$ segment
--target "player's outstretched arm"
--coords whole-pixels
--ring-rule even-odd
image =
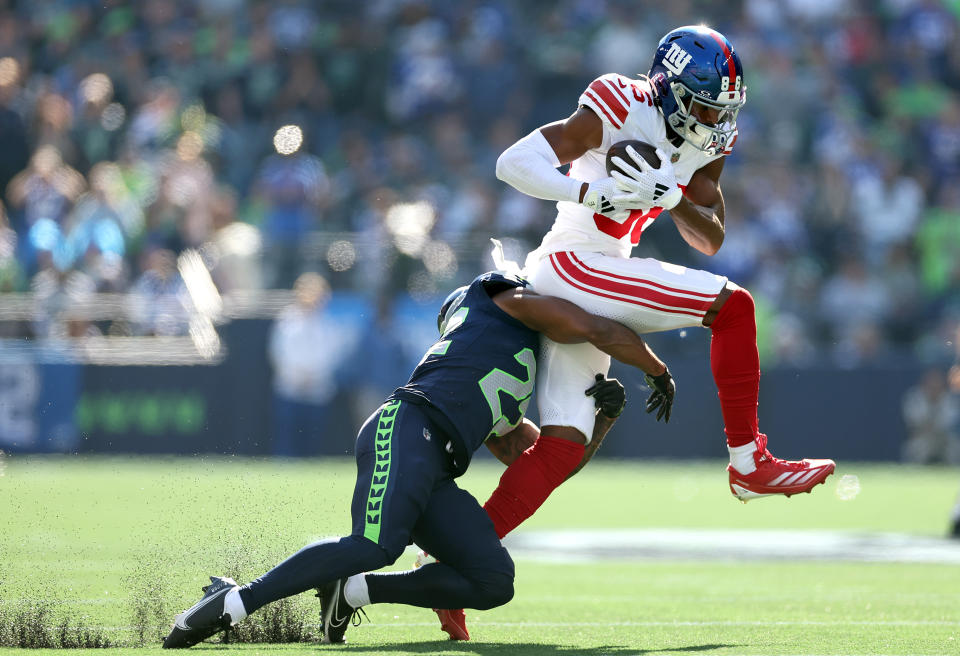
[[[670,210],[670,215],[684,240],[692,247],[708,255],[714,255],[722,245],[725,234],[724,224],[725,210],[723,198],[719,184],[719,178],[722,172],[725,158],[720,158],[708,164],[694,173],[679,204]]]
[[[589,342],[605,353],[626,364],[637,367],[651,376],[661,376],[668,369],[639,335],[618,322],[586,312],[578,306],[564,299],[540,295],[528,289],[516,288],[498,294],[492,298],[500,308],[532,329],[559,343],[578,343]]]

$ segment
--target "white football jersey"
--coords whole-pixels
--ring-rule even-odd
[[[603,140],[599,147],[589,150],[571,163],[569,173],[573,178],[589,182],[608,176],[605,166],[606,153],[612,144],[625,140],[639,140],[660,148],[672,162],[678,183],[684,190],[694,172],[712,161],[730,153],[736,137],[731,140],[730,147],[720,155],[711,156],[684,142],[677,148],[667,139],[666,125],[662,115],[654,103],[650,82],[646,79],[636,80],[617,74],[605,74],[592,82],[579,98],[579,104],[588,107],[603,121]],[[663,210],[658,206],[648,211],[636,210],[622,223],[600,214],[593,213],[590,209],[578,203],[563,201],[557,203],[558,214],[551,229],[544,238],[540,247],[530,255],[537,258],[556,252],[582,250],[629,258],[633,246],[638,244],[642,233]]]

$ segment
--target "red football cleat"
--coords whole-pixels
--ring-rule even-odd
[[[466,626],[465,619],[465,612],[461,609],[433,609],[436,613],[441,623],[441,629],[449,634],[450,640],[466,641],[470,639],[469,633]]]
[[[465,619],[465,614],[463,609],[433,609],[437,615],[441,623],[441,629],[449,635],[450,640],[465,641],[470,639],[469,633],[466,626]],[[421,550],[418,554],[414,564],[414,570],[430,563],[438,562],[436,558]]]
[[[787,461],[774,457],[767,449],[767,436],[760,433],[756,440],[757,450],[754,454],[756,470],[749,474],[741,474],[732,465],[728,466],[730,490],[742,502],[757,498],[780,494],[787,496],[804,492],[809,492],[835,471],[835,462],[828,459],[806,459],[799,461]]]

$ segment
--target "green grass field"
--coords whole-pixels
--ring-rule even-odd
[[[517,540],[538,535],[537,531],[568,529],[586,537],[601,529],[704,529],[692,539],[711,547],[717,557],[636,557],[604,551],[608,558],[543,559],[518,544],[516,598],[507,606],[487,612],[467,611],[473,639],[467,643],[448,643],[429,610],[388,605],[368,607],[369,621],[348,631],[348,645],[286,644],[200,645],[193,650],[251,654],[285,653],[527,655],[664,654],[960,654],[960,565],[937,562],[860,562],[855,551],[842,559],[739,558],[738,530],[783,529],[802,539],[826,531],[855,535],[882,533],[915,536],[956,555],[960,545],[941,539],[960,481],[955,470],[846,465],[810,496],[739,503],[728,494],[723,463],[595,462],[557,491],[535,517],[517,531]],[[72,635],[98,632],[131,653],[152,653],[174,614],[196,601],[206,575],[227,573],[247,581],[313,539],[346,533],[354,470],[350,460],[287,463],[236,458],[161,459],[8,457],[0,476],[0,636],[10,645],[10,628],[46,609],[51,625],[68,618]],[[461,480],[482,501],[493,488],[501,469],[484,461]],[[306,593],[283,611],[315,633],[319,603]],[[835,482],[844,474],[857,474],[863,490],[851,501],[838,498]],[[412,555],[396,565],[409,567]]]

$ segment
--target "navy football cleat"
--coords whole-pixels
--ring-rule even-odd
[[[323,639],[322,643],[345,643],[344,635],[354,616],[358,613],[365,614],[360,608],[354,608],[347,603],[344,593],[344,586],[347,579],[343,578],[329,583],[319,588],[316,596],[320,598]],[[360,624],[359,615],[355,624]]]
[[[203,598],[187,610],[178,615],[169,635],[165,638],[162,646],[166,649],[188,648],[228,628],[231,623],[231,616],[224,612],[224,600],[229,591],[240,586],[230,577],[218,577],[210,576],[211,584],[203,587],[204,594]]]

